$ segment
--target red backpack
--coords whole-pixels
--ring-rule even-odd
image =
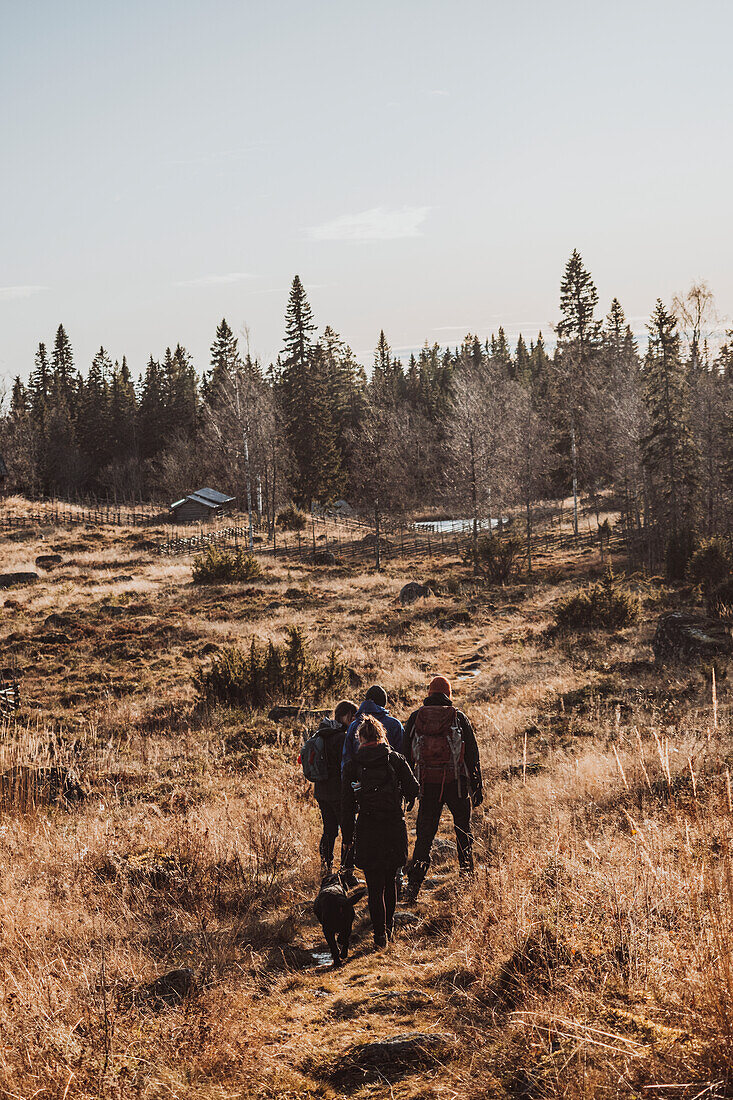
[[[457,711],[454,707],[438,706],[422,706],[417,713],[412,738],[412,754],[421,788],[427,783],[440,783],[443,787],[446,782],[458,781],[463,771],[465,749]]]

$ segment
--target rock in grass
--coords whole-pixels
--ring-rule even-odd
[[[332,551],[326,550],[318,550],[313,556],[313,560],[315,564],[324,565],[336,565],[338,560],[336,556]]]
[[[178,968],[163,975],[144,988],[143,993],[144,999],[158,1007],[178,1005],[195,990],[195,976],[193,970],[189,968]]]
[[[417,582],[410,582],[401,589],[399,598],[402,605],[407,606],[413,604],[419,599],[432,597],[434,593],[430,588]]]
[[[658,664],[674,663],[691,664],[701,660],[711,660],[733,656],[733,638],[730,625],[720,621],[678,612],[672,612],[660,616],[652,644],[655,658]]]
[[[44,569],[50,571],[62,563],[61,555],[52,553],[38,555],[35,559],[36,566]]]
[[[15,572],[0,574],[0,589],[5,589],[18,586],[29,585],[37,583],[39,579],[39,575],[34,572]]]
[[[457,1039],[453,1034],[442,1032],[406,1032],[389,1038],[356,1046],[346,1053],[327,1074],[333,1082],[362,1081],[375,1077],[388,1080],[395,1080],[417,1070],[436,1066],[451,1057],[457,1047]]]

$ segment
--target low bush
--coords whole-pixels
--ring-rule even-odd
[[[225,648],[214,660],[210,667],[199,672],[194,681],[201,697],[210,702],[218,702],[233,706],[262,707],[278,698],[294,701],[307,696],[315,701],[326,695],[342,693],[348,687],[349,679],[347,668],[333,649],[326,661],[318,661],[310,652],[299,627],[289,627],[287,641],[284,646],[277,646],[272,641],[260,647],[254,637],[247,652],[233,645]]]
[[[276,522],[278,527],[284,530],[299,531],[303,530],[306,526],[307,522],[307,516],[295,507],[291,505],[284,509],[278,514]]]
[[[216,584],[242,582],[249,582],[262,576],[262,568],[259,561],[252,555],[240,549],[228,551],[210,545],[204,554],[195,558],[193,568],[193,582],[197,584]]]
[[[477,542],[477,567],[492,584],[505,584],[519,575],[524,551],[524,544],[521,538],[511,534],[494,532],[479,538]],[[473,549],[471,546],[468,556],[469,561],[473,559]]]
[[[689,576],[694,583],[702,585],[706,590],[718,585],[730,577],[733,572],[733,555],[728,545],[723,539],[714,538],[704,542],[693,555],[689,563]]]
[[[556,625],[559,630],[579,630],[598,629],[615,630],[635,622],[639,614],[639,605],[636,597],[616,582],[610,570],[601,581],[577,592],[560,601],[556,611]]]

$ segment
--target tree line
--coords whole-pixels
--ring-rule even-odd
[[[699,536],[730,532],[733,513],[733,331],[714,354],[704,335],[715,313],[712,295],[705,284],[697,284],[667,307],[659,300],[647,325],[648,343],[642,354],[617,298],[605,317],[598,316],[598,291],[579,253],[574,250],[563,272],[554,347],[550,353],[541,334],[511,347],[502,328],[487,341],[470,334],[454,349],[427,344],[404,363],[380,332],[370,377],[330,325],[319,333],[300,278],[294,277],[287,306],[283,350],[275,362],[264,368],[223,319],[217,327],[208,368],[199,376],[188,352],[179,344],[160,359],[151,357],[141,378],[134,380],[125,359],[114,363],[101,347],[84,377],[75,367],[70,339],[60,324],[50,350],[41,342],[27,384],[16,377],[0,436],[15,488],[31,495],[93,493],[122,499],[174,497],[207,483],[231,492],[270,522],[286,500],[308,507],[345,497],[360,510],[398,515],[435,507],[483,521],[506,514],[521,515],[530,553],[534,510],[540,500],[572,497],[574,530],[578,531],[580,506],[607,510],[609,493],[633,552],[653,568],[665,562],[671,575],[680,572]]]

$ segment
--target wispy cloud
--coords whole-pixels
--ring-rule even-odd
[[[430,206],[407,206],[391,210],[384,207],[377,207],[355,214],[342,215],[321,225],[307,228],[306,235],[311,241],[351,241],[358,242],[374,240],[394,240],[422,236],[421,228],[431,208]]]
[[[221,274],[210,274],[187,280],[177,281],[174,285],[178,287],[212,287],[237,283],[255,277],[248,273],[236,272]]]
[[[0,287],[0,301],[8,301],[18,299],[27,298],[39,293],[46,291],[48,287],[40,285],[27,285],[25,286],[12,286]]]

